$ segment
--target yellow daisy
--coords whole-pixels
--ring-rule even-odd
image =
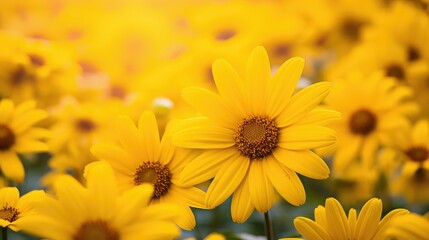
[[[415,214],[408,214],[406,215],[400,216],[392,220],[389,227],[386,231],[386,235],[392,239],[401,240],[406,240],[410,239],[417,240],[424,240],[428,239],[429,233],[429,220],[422,216]]]
[[[137,187],[118,195],[117,183],[112,169],[107,162],[96,162],[87,166],[85,174],[87,181],[86,187],[83,186],[72,177],[65,175],[57,179],[54,185],[56,198],[48,197],[36,203],[35,208],[41,215],[29,217],[22,221],[22,229],[31,234],[44,238],[59,240],[114,240],[157,239],[161,240],[168,239],[175,239],[180,233],[174,222],[180,212],[174,205],[164,204],[153,206],[148,206],[154,189],[148,183]]]
[[[429,199],[429,168],[426,164],[422,166],[418,164],[411,162],[406,162],[403,166],[401,170],[400,175],[393,179],[390,183],[390,191],[395,195],[404,197],[407,202],[412,203],[426,203]]]
[[[39,109],[35,109],[37,103],[33,101],[26,101],[16,106],[10,99],[2,99],[0,102],[0,166],[2,171],[6,177],[20,183],[24,180],[25,173],[24,168],[17,154],[33,153],[47,151],[48,147],[41,139],[46,138],[49,132],[45,129],[34,127],[32,126],[47,117],[47,113],[44,111]]]
[[[400,151],[403,159],[404,159],[411,164],[416,165],[429,169],[429,121],[426,119],[422,119],[417,122],[411,130],[403,132],[403,137],[397,139],[396,144],[399,144],[398,148]]]
[[[213,75],[219,94],[199,87],[184,88],[183,96],[187,102],[207,117],[192,118],[178,123],[172,143],[184,148],[205,149],[204,152],[186,166],[180,176],[179,183],[184,186],[191,186],[214,178],[208,189],[205,201],[209,208],[214,208],[223,202],[234,192],[231,209],[233,221],[245,222],[255,208],[261,212],[267,212],[272,206],[275,200],[275,189],[285,199],[293,205],[302,205],[305,201],[305,192],[302,184],[296,173],[315,179],[326,179],[329,175],[329,168],[321,158],[309,149],[330,145],[335,141],[335,132],[322,125],[340,117],[338,112],[315,108],[329,92],[330,83],[314,84],[292,96],[302,71],[304,63],[301,58],[293,58],[283,64],[272,78],[270,64],[264,47],[256,47],[251,54],[247,66],[247,74],[244,82],[227,61],[221,59],[213,62]]]
[[[0,189],[0,226],[4,228],[7,227],[16,232],[21,230],[21,223],[26,217],[37,214],[34,210],[33,202],[42,199],[44,196],[44,192],[40,190],[36,190],[24,195],[25,196],[20,197],[20,193],[16,187],[6,187]]]
[[[329,149],[324,149],[324,154],[332,153],[336,150],[333,162],[333,170],[339,173],[345,170],[350,163],[355,160],[361,158],[365,166],[371,167],[375,160],[375,156],[379,147],[393,145],[392,140],[394,136],[404,130],[409,123],[408,117],[415,115],[418,111],[418,107],[414,102],[410,101],[412,94],[412,90],[406,86],[400,85],[392,78],[384,77],[381,72],[374,73],[367,76],[357,72],[352,72],[343,79],[336,81],[329,96],[326,99],[326,106],[339,111],[343,113],[343,119],[335,123],[333,127],[338,133],[338,140],[336,145]]]
[[[180,172],[188,162],[184,160],[194,158],[195,153],[182,150],[174,147],[171,142],[171,127],[167,129],[161,141],[160,141],[156,119],[152,112],[144,112],[140,118],[137,126],[127,117],[120,117],[116,126],[118,130],[117,134],[112,143],[99,144],[95,144],[91,150],[94,155],[100,159],[108,161],[112,166],[118,180],[120,190],[126,190],[144,183],[150,183],[154,185],[154,193],[152,197],[151,203],[155,204],[160,203],[174,203],[179,205],[184,213],[178,220],[177,223],[183,229],[190,230],[194,228],[196,224],[195,219],[190,207],[205,208],[204,201],[205,192],[195,187],[181,187],[176,184]]]
[[[377,240],[385,239],[385,232],[389,225],[396,217],[408,214],[408,211],[404,209],[396,209],[391,211],[381,220],[382,210],[382,200],[374,198],[369,200],[363,207],[358,215],[355,209],[350,209],[348,217],[340,203],[335,198],[328,198],[325,203],[325,207],[319,206],[314,210],[315,217],[315,221],[304,217],[297,217],[294,221],[295,229],[306,239],[310,239],[327,240],[331,239],[340,240],[350,240],[354,239]]]

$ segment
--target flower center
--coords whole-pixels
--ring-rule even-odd
[[[385,72],[386,76],[398,78],[396,79],[400,80],[404,80],[405,78],[405,74],[404,70],[400,65],[396,64],[391,64],[385,68]]]
[[[349,123],[350,128],[353,133],[363,135],[367,135],[372,132],[375,128],[377,124],[377,119],[375,115],[370,111],[365,109],[361,109],[353,114],[350,119],[350,125]]]
[[[405,151],[405,153],[410,160],[417,162],[422,162],[429,158],[429,152],[427,148],[418,146],[416,147],[412,147]]]
[[[13,222],[17,220],[19,215],[19,213],[17,209],[12,207],[6,206],[4,206],[3,209],[0,210],[0,219],[2,219],[6,220],[10,222]]]
[[[221,41],[225,41],[233,37],[236,33],[236,31],[232,29],[224,29],[217,33],[216,38],[217,40]]]
[[[359,39],[360,35],[361,28],[363,27],[365,23],[357,19],[353,19],[352,18],[348,19],[345,19],[342,24],[340,28],[343,35],[347,37],[350,41],[351,40],[355,41]]]
[[[273,55],[279,57],[286,57],[291,54],[292,46],[290,44],[282,42],[278,42],[280,43],[275,44],[273,48]]]
[[[40,56],[36,54],[29,54],[28,56],[31,62],[34,66],[40,67],[44,65],[45,64],[45,60]]]
[[[35,79],[34,76],[29,73],[28,72],[22,65],[18,65],[11,73],[10,79],[13,86],[18,86],[26,82],[32,83]]]
[[[77,232],[72,239],[77,240],[95,240],[93,239],[102,240],[119,240],[120,236],[118,232],[109,224],[105,221],[101,220],[97,220],[93,221],[88,221],[82,224]]]
[[[413,178],[414,176],[414,179],[416,183],[420,183],[426,181],[428,176],[429,176],[428,172],[429,171],[422,167],[419,167],[415,172]]]
[[[16,138],[15,140],[15,135],[13,131],[7,126],[3,124],[0,124],[0,151],[5,151],[10,149],[10,147],[14,145]]]
[[[143,183],[150,183],[154,185],[154,193],[151,199],[158,199],[167,193],[171,184],[171,178],[172,176],[170,170],[165,166],[157,162],[145,162],[139,166],[136,170],[134,177],[134,184],[139,185]]]
[[[241,154],[251,159],[261,159],[269,155],[276,147],[278,142],[279,130],[276,125],[275,121],[265,116],[252,116],[254,117],[245,118],[239,126],[236,132],[234,139],[237,147]]]
[[[420,59],[421,56],[419,50],[413,46],[409,46],[408,51],[408,60],[411,62],[415,61],[419,59]]]
[[[82,118],[80,119],[78,119],[75,124],[77,129],[83,132],[89,132],[93,131],[96,127],[96,124],[92,121],[88,119]]]

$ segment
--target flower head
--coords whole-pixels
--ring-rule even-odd
[[[341,240],[357,239],[374,240],[385,239],[385,231],[391,221],[396,217],[407,214],[409,212],[404,209],[396,209],[390,212],[381,220],[382,210],[382,203],[380,199],[372,198],[363,207],[358,215],[355,209],[350,209],[348,216],[347,216],[339,202],[333,198],[328,198],[325,203],[325,207],[320,206],[315,209],[315,221],[304,217],[298,217],[294,220],[294,224],[299,233],[306,239],[317,239],[326,240],[330,239]]]
[[[230,195],[234,194],[231,208],[233,220],[239,222],[245,222],[255,208],[261,212],[269,211],[275,200],[275,191],[295,206],[305,203],[305,192],[302,184],[296,173],[315,179],[323,179],[328,177],[329,169],[323,160],[309,149],[331,145],[335,140],[335,133],[324,125],[340,117],[338,112],[316,108],[328,93],[330,86],[329,82],[315,84],[293,95],[294,90],[302,71],[304,63],[301,58],[293,58],[282,65],[272,78],[268,55],[263,47],[257,47],[252,52],[247,65],[247,74],[243,80],[236,72],[229,63],[222,59],[213,62],[213,74],[218,93],[198,87],[185,88],[182,95],[188,103],[206,116],[184,120],[178,123],[173,138],[173,143],[181,147],[193,149],[206,149],[203,153],[189,163],[180,174],[179,185],[190,186],[214,178],[208,190],[205,201],[208,207],[213,208],[225,201]]]
[[[57,198],[47,197],[36,203],[35,208],[40,214],[28,218],[22,224],[23,230],[32,234],[45,238],[53,239],[88,240],[97,239],[101,240],[138,239],[173,239],[179,235],[179,231],[174,222],[180,213],[175,205],[161,204],[154,206],[148,206],[153,192],[152,186],[144,184],[118,195],[117,183],[112,169],[107,162],[95,162],[88,165],[85,171],[87,182],[86,187],[82,186],[79,182],[70,176],[64,175],[56,180],[54,184],[54,190]]]
[[[177,224],[184,229],[190,230],[194,228],[196,223],[195,219],[190,207],[205,208],[204,201],[205,195],[203,191],[193,186],[183,187],[176,184],[180,172],[186,164],[188,159],[193,159],[195,154],[191,152],[174,147],[171,142],[171,129],[169,126],[160,141],[159,137],[158,128],[154,114],[151,112],[144,112],[140,118],[137,127],[129,117],[119,117],[116,125],[118,129],[117,135],[108,142],[94,145],[92,151],[95,156],[112,164],[112,167],[118,179],[119,189],[124,190],[130,189],[145,183],[151,183],[154,187],[154,191],[150,202],[154,204],[163,203],[177,203],[185,213],[177,220]]]
[[[41,128],[33,127],[33,125],[46,118],[47,114],[44,110],[36,109],[35,110],[36,102],[32,101],[26,101],[16,106],[10,99],[2,99],[0,102],[0,167],[5,176],[19,183],[23,181],[25,174],[24,168],[17,154],[20,153],[33,153],[47,151],[48,149],[47,145],[40,140],[47,137],[49,133],[47,130]]]

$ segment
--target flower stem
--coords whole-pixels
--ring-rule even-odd
[[[6,227],[2,227],[2,240],[7,240],[7,230],[8,228]]]
[[[272,240],[273,238],[273,231],[271,219],[269,213],[269,211],[268,211],[264,213],[264,221],[265,231],[266,239],[268,240]]]

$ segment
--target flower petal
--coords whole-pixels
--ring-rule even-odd
[[[142,145],[140,146],[141,150],[139,151],[143,152],[145,159],[149,159],[158,160],[160,153],[160,139],[157,122],[154,114],[149,111],[144,111],[140,117],[138,124],[138,129],[142,138]]]
[[[223,164],[222,168],[218,172],[209,187],[207,192],[205,201],[208,208],[213,208],[219,205],[225,201],[237,188],[243,180],[248,170],[250,162],[249,158],[239,157],[228,161],[228,164]]]
[[[245,177],[234,193],[232,198],[231,209],[231,213],[233,222],[242,223],[244,223],[250,217],[253,212],[255,208],[251,200],[249,189],[248,177]]]
[[[304,238],[304,239],[319,240],[329,240],[331,239],[326,230],[322,228],[322,227],[315,222],[310,219],[303,217],[296,217],[294,221],[294,225],[297,230]]]
[[[24,168],[21,161],[15,153],[11,151],[7,151],[3,152],[0,152],[0,166],[3,173],[6,177],[11,179],[21,184],[24,179],[25,175],[25,173]]]
[[[327,146],[333,144],[336,140],[336,133],[332,129],[325,127],[313,125],[294,125],[296,126],[291,126],[281,129],[281,133],[279,139],[278,145],[283,148],[294,150],[312,149]]]
[[[358,218],[356,225],[355,235],[357,240],[361,240],[372,239],[376,232],[381,218],[382,210],[382,203],[380,199],[372,198],[363,206]]]
[[[268,169],[264,169],[264,161],[269,159],[263,159],[261,160],[255,160],[251,162],[249,172],[247,176],[249,183],[249,188],[250,196],[255,207],[259,212],[266,212],[272,207],[274,200],[274,188],[272,184],[266,175],[271,174]]]
[[[330,170],[326,163],[316,154],[309,150],[305,150],[295,151],[288,150],[278,147],[273,153],[276,159],[285,166],[294,171],[304,176],[315,179],[325,179],[329,177]]]

